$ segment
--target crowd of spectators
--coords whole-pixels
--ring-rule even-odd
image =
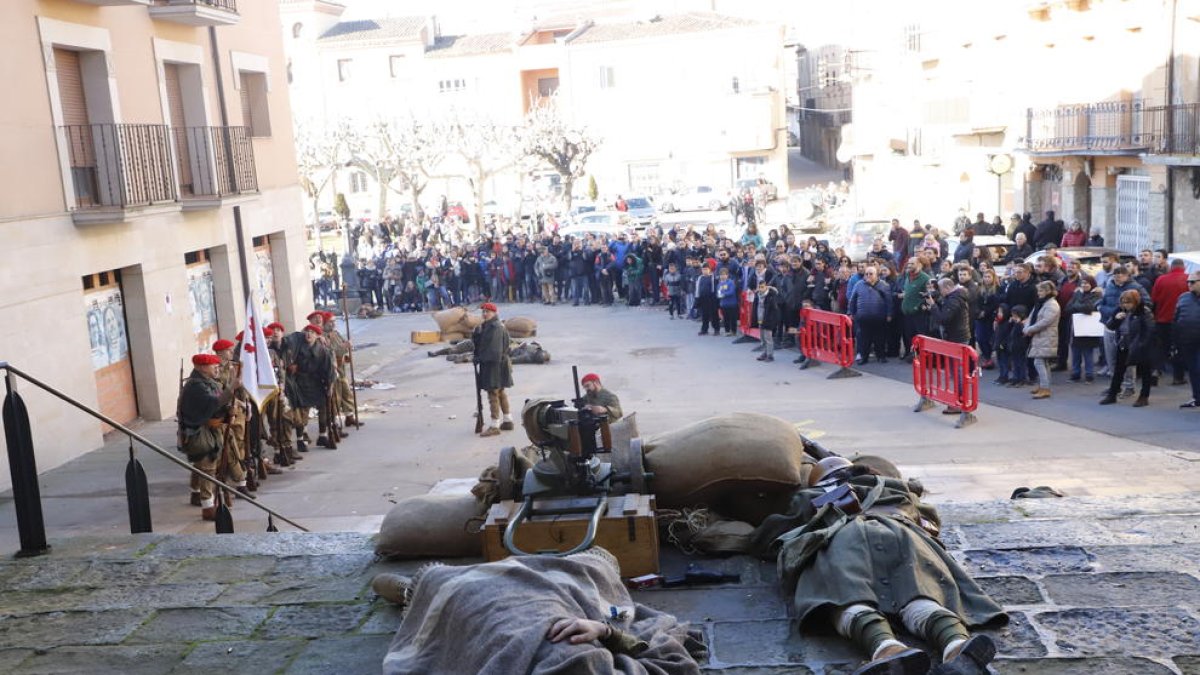
[[[1196,407],[1200,349],[1200,272],[1191,280],[1181,265],[1168,265],[1165,251],[1142,251],[1134,263],[1109,254],[1094,275],[1057,255],[1058,245],[1077,242],[1085,234],[1080,224],[1065,225],[1051,214],[1036,226],[1027,215],[1013,216],[1007,233],[999,220],[955,221],[956,237],[916,221],[907,229],[894,219],[888,237],[875,240],[864,260],[855,260],[816,237],[799,235],[784,225],[770,228],[765,236],[751,223],[736,240],[716,225],[657,227],[611,235],[590,234],[574,237],[491,225],[478,234],[452,222],[384,222],[352,232],[352,246],[358,254],[358,287],[363,301],[390,312],[421,311],[486,300],[497,303],[533,302],[661,307],[671,320],[697,320],[699,335],[736,336],[741,302],[748,302],[751,327],[763,327],[759,360],[774,361],[774,349],[794,347],[803,307],[849,314],[854,320],[859,365],[896,358],[911,361],[914,337],[922,334],[973,346],[997,385],[1030,388],[1033,399],[1049,398],[1055,372],[1067,372],[1067,381],[1085,383],[1108,377],[1103,404],[1134,395],[1134,371],[1141,385],[1134,406],[1147,406],[1151,389],[1165,376],[1176,386],[1192,381],[1194,398],[1184,407]],[[1017,246],[996,260],[988,247],[973,245],[976,229],[1011,235]],[[329,269],[314,279],[314,292],[323,278],[337,272]],[[1034,243],[1046,253],[1030,263]],[[1103,245],[1095,232],[1084,243]]]

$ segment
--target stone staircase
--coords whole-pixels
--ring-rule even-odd
[[[271,673],[377,673],[400,614],[370,592],[369,581],[378,571],[412,572],[421,562],[375,562],[368,535],[266,533],[222,535],[145,535],[69,539],[55,542],[52,554],[38,558],[0,562],[0,673],[114,672],[135,674],[236,672]],[[995,664],[998,673],[1116,675],[1200,675],[1200,512],[1193,495],[1122,498],[1086,498],[941,504],[947,547],[1012,614],[1009,626],[993,632],[1003,657]],[[741,583],[710,587],[639,591],[636,599],[704,626],[712,654],[706,668],[713,673],[849,673],[860,658],[848,644],[833,636],[800,637],[791,628],[773,564],[741,557],[700,561],[707,568],[741,573]],[[680,573],[690,559],[671,549],[663,553],[663,573]]]

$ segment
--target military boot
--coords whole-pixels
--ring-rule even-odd
[[[924,651],[897,644],[881,651],[876,658],[854,671],[853,675],[926,675],[929,671],[931,661],[929,657]]]
[[[382,573],[375,576],[371,583],[372,590],[379,596],[402,607],[407,603],[408,595],[411,589],[412,579],[402,575],[387,573]]]
[[[949,653],[943,662],[928,672],[932,675],[986,675],[989,671],[987,666],[994,658],[996,654],[995,644],[987,635],[975,635]]]
[[[199,492],[191,492],[190,499],[190,505],[195,506],[202,506],[202,500]]]

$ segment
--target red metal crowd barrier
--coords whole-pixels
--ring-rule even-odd
[[[759,341],[761,337],[760,329],[756,327],[751,328],[751,315],[753,304],[752,296],[754,291],[747,290],[742,293],[739,304],[739,318],[738,327],[743,336],[747,338],[751,338],[755,341]]]
[[[955,427],[960,428],[977,420],[973,413],[979,405],[979,384],[980,374],[978,353],[969,345],[950,342],[925,336],[917,336],[913,343],[913,385],[920,398],[913,412],[925,411],[938,403],[948,406],[947,412],[951,414],[957,411],[960,415]]]
[[[799,312],[803,326],[799,336],[802,351],[809,361],[819,361],[840,366],[839,370],[829,376],[830,379],[862,375],[850,368],[855,359],[855,343],[852,317],[843,314],[811,308],[806,308]]]

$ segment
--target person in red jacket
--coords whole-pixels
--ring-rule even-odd
[[[1154,307],[1155,321],[1157,325],[1156,337],[1158,341],[1157,359],[1156,369],[1165,371],[1165,365],[1169,362],[1172,368],[1174,385],[1181,385],[1185,383],[1185,369],[1180,356],[1173,348],[1171,331],[1175,308],[1179,297],[1188,291],[1188,277],[1183,260],[1177,259],[1170,264],[1168,272],[1155,280],[1151,293],[1151,299]]]
[[[1067,231],[1063,235],[1060,243],[1062,248],[1073,247],[1081,247],[1086,245],[1088,234],[1079,221],[1075,220],[1071,224]]]

